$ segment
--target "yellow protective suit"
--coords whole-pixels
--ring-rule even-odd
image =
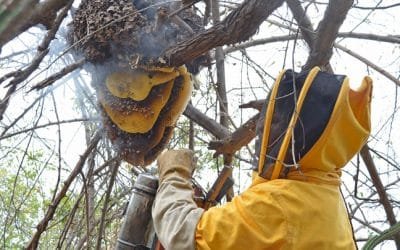
[[[287,106],[287,102],[278,103],[284,95],[279,95],[286,81],[294,86],[290,80],[291,75],[284,72],[278,77],[271,94],[267,105],[258,171],[254,176],[252,185],[240,195],[224,205],[211,208],[206,211],[196,207],[192,199],[192,191],[188,177],[190,161],[173,164],[165,159],[179,159],[179,153],[167,152],[159,162],[161,181],[153,209],[153,216],[155,228],[161,242],[167,249],[244,249],[248,250],[267,249],[355,249],[351,225],[348,218],[346,208],[339,189],[341,169],[365,143],[370,131],[370,102],[372,81],[367,76],[358,90],[350,90],[347,78],[329,75],[315,68],[301,81],[302,85],[297,87],[296,112],[292,112],[288,118],[273,114]],[[339,84],[331,90],[338,93],[324,93],[330,95],[321,99],[328,100],[326,104],[329,110],[329,115],[325,115],[327,121],[309,122],[305,120],[311,116],[301,108],[315,106],[315,91],[327,91],[322,80],[326,78],[334,82],[330,84]],[[323,115],[316,107],[313,111],[316,120],[323,120]],[[305,134],[301,140],[298,131],[313,132],[319,136],[309,136]],[[302,143],[293,145],[289,142],[295,137]],[[287,123],[283,129],[276,125],[283,121]],[[315,123],[324,125],[322,129],[316,128]],[[185,175],[181,175],[182,169],[186,169]]]

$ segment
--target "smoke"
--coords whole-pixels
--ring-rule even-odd
[[[91,74],[91,84],[97,94],[99,114],[101,114],[104,130],[119,155],[124,159],[134,165],[149,165],[165,147],[169,143],[177,117],[185,107],[190,95],[192,86],[190,80],[190,76],[185,67],[176,68],[171,72],[147,69],[152,61],[157,60],[165,49],[191,36],[197,31],[203,28],[202,19],[191,9],[184,10],[170,18],[168,15],[181,7],[181,1],[113,0],[115,1],[82,1],[73,18],[70,35],[70,43],[76,45],[75,50],[77,54],[84,55],[87,60],[84,69]],[[150,83],[152,78],[158,79],[159,86],[151,85],[150,90],[144,100],[135,100],[131,98],[126,98],[114,93],[126,93],[123,91],[139,91],[134,86]],[[123,78],[130,77],[133,74],[144,74],[137,77],[131,77],[137,81],[134,85],[124,85]],[[111,75],[121,77],[109,81],[106,86],[106,81]],[[157,100],[167,100],[161,105]],[[163,74],[173,76],[167,79]],[[141,65],[136,65],[139,60]],[[193,66],[188,68],[197,69]]]

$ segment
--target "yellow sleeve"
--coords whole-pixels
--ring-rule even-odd
[[[214,207],[203,213],[197,226],[195,235],[197,250],[215,249],[244,249],[248,250],[267,249],[283,249],[287,247],[288,228],[285,216],[281,207],[275,197],[256,185],[251,187],[240,195],[234,198],[231,202],[219,207]]]

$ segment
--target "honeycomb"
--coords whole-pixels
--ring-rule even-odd
[[[166,3],[162,0],[83,0],[73,15],[73,20],[69,27],[69,42],[73,47],[76,55],[85,57],[87,62],[85,68],[92,76],[92,85],[95,90],[104,129],[117,153],[126,161],[137,166],[149,165],[166,146],[170,140],[177,120],[185,108],[190,98],[192,89],[191,74],[187,69],[196,74],[199,69],[199,62],[205,61],[203,57],[199,57],[179,67],[155,67],[151,65],[151,61],[156,61],[165,49],[203,29],[202,19],[190,8],[180,12],[177,16],[191,28],[192,32],[179,26],[179,23],[167,18],[168,14],[180,7],[178,3]],[[138,65],[138,58],[146,58]]]
[[[123,159],[132,164],[138,166],[144,166],[149,164],[156,159],[159,154],[165,147],[169,141],[173,133],[173,129],[177,120],[184,110],[190,98],[192,89],[192,83],[190,75],[182,65],[179,69],[179,74],[176,78],[152,88],[147,97],[141,101],[135,101],[129,97],[123,98],[112,96],[112,102],[129,103],[126,107],[117,106],[120,109],[113,109],[106,98],[99,98],[100,100],[104,124],[109,138]],[[109,95],[113,95],[106,89],[98,91],[98,96]],[[124,111],[129,114],[123,115]],[[132,109],[133,105],[136,109]]]

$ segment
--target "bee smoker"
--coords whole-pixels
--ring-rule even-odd
[[[127,210],[123,224],[120,230],[119,235],[115,249],[120,250],[136,250],[155,249],[157,244],[156,235],[154,231],[151,213],[152,206],[158,186],[158,178],[149,174],[143,173],[138,175],[137,179],[134,185],[133,191]]]
[[[143,173],[138,175],[137,179],[134,185],[133,192],[127,210],[123,224],[121,228],[115,249],[120,250],[165,250],[158,240],[154,230],[151,212],[152,207],[158,187],[158,178],[149,174]],[[230,176],[232,168],[228,166],[224,166],[217,179],[210,190],[206,193],[203,189],[196,181],[192,179],[192,185],[194,189],[194,199],[199,207],[206,209],[218,203],[225,194],[228,189],[233,185],[233,180]]]

